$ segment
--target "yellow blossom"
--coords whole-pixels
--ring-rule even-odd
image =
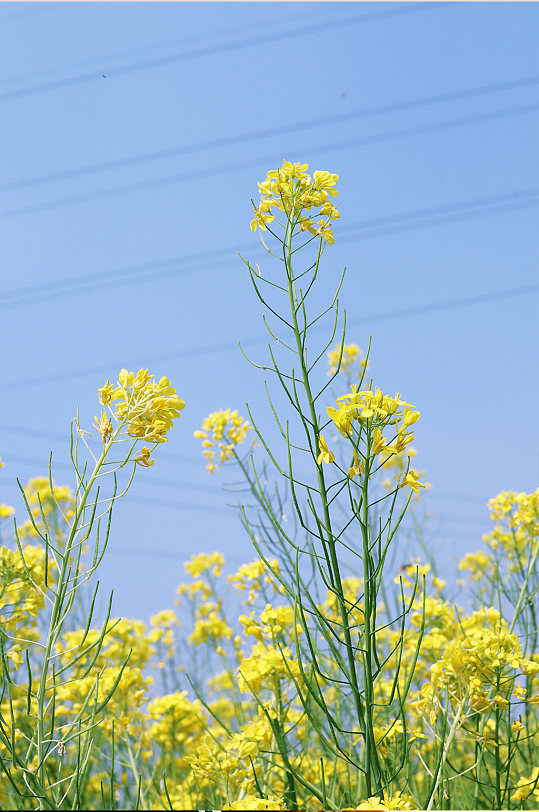
[[[249,423],[240,416],[237,410],[226,409],[214,412],[204,419],[201,430],[196,430],[193,436],[203,440],[202,445],[206,449],[202,452],[208,461],[207,469],[212,473],[219,469],[215,462],[216,446],[219,450],[219,460],[221,464],[234,456],[236,446],[243,442],[247,434],[252,428]]]
[[[401,488],[407,485],[417,494],[419,494],[419,488],[426,488],[427,486],[419,481],[419,474],[412,469],[409,469],[408,473],[404,477],[401,482],[399,476],[398,487]]]
[[[246,795],[243,799],[226,804],[223,806],[223,810],[279,810],[285,808],[283,799],[274,796],[270,796],[267,798],[262,798],[252,795]]]
[[[307,174],[308,164],[291,163],[285,160],[279,169],[269,171],[265,181],[258,184],[260,195],[260,202],[254,213],[254,217],[250,225],[252,232],[258,229],[265,230],[268,224],[275,219],[272,209],[281,210],[300,231],[306,231],[322,238],[328,243],[335,243],[331,226],[332,220],[338,219],[339,213],[336,207],[329,201],[329,197],[337,197],[335,186],[338,181],[338,175],[325,171],[316,170],[313,175],[313,179]],[[316,208],[323,217],[316,224],[311,216],[316,216]]]
[[[323,435],[319,435],[319,443],[320,453],[317,459],[317,463],[320,465],[324,462],[328,464],[334,462],[335,458],[335,454],[328,448],[327,444]]]

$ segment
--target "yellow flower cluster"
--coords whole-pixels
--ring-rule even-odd
[[[158,697],[151,701],[147,708],[147,716],[154,721],[149,730],[149,736],[150,740],[157,743],[166,748],[173,744],[185,746],[186,742],[193,743],[201,737],[204,726],[204,720],[203,707],[199,700],[189,700],[187,692],[183,691]],[[171,729],[173,733],[173,738],[171,742]]]
[[[24,544],[22,548],[26,567],[22,563],[19,553],[4,546],[0,547],[0,643],[12,636],[28,640],[38,639],[38,626],[37,619],[41,610],[46,606],[43,591],[45,579],[45,550],[37,545]],[[8,643],[3,651],[17,668],[22,664],[21,646],[16,642],[12,647]]]
[[[519,803],[530,799],[534,799],[534,801],[539,801],[539,766],[537,766],[532,768],[531,775],[520,777],[516,783],[515,789],[511,796],[511,801]]]
[[[272,646],[259,642],[254,645],[250,656],[243,659],[240,665],[239,682],[241,692],[249,691],[258,693],[261,689],[275,689],[275,685],[281,680],[289,682],[293,676],[297,682],[301,679],[298,665],[287,646],[280,647]]]
[[[371,797],[365,802],[356,807],[356,810],[411,810],[415,808],[415,803],[410,796],[403,795],[399,795],[382,799],[377,796]]]
[[[357,344],[352,343],[343,345],[339,343],[331,350],[327,352],[328,364],[328,377],[334,375],[339,367],[339,372],[348,371],[352,366],[359,356],[359,371],[369,367],[369,363],[365,358],[363,352]],[[339,357],[341,360],[339,366]],[[342,358],[341,355],[341,347],[342,349]]]
[[[247,600],[243,603],[252,604],[261,591],[263,591],[265,585],[271,585],[275,590],[283,592],[283,588],[275,583],[275,578],[261,559],[241,565],[237,572],[228,577],[228,581],[239,591],[244,591],[249,589],[249,594]],[[274,559],[269,561],[272,571],[278,573],[279,569],[278,562]]]
[[[419,411],[413,411],[413,407],[401,399],[398,393],[393,397],[382,394],[381,390],[369,391],[357,391],[357,387],[352,385],[351,392],[337,398],[338,408],[328,407],[327,412],[341,434],[346,437],[353,437],[353,420],[363,423],[369,420],[369,425],[379,432],[373,438],[373,453],[377,454],[384,450],[389,453],[399,453],[414,439],[412,434],[406,434],[406,429],[420,418]],[[381,429],[393,424],[397,433],[396,442],[393,446],[381,437]]]
[[[284,606],[274,607],[270,604],[266,604],[264,611],[260,615],[260,621],[256,620],[254,611],[250,613],[249,618],[245,615],[240,615],[238,619],[244,628],[244,632],[245,636],[253,635],[257,641],[263,641],[264,635],[271,640],[275,640],[276,636],[284,632],[293,632],[294,626],[294,609],[290,606]],[[296,623],[296,634],[302,633],[302,627]]]
[[[363,429],[367,430],[368,452],[372,455],[381,455],[380,466],[385,465],[393,455],[401,455],[413,440],[415,436],[407,429],[421,417],[419,411],[414,410],[412,405],[402,400],[398,393],[393,397],[383,394],[380,389],[359,391],[356,385],[352,385],[350,392],[337,398],[337,408],[327,407],[327,413],[342,436],[356,442],[362,437]],[[403,471],[397,482],[397,487],[409,486],[415,493],[426,486],[419,481],[420,475],[412,469]],[[354,461],[348,472],[351,478],[365,471],[365,461],[359,457],[354,447]],[[317,462],[334,462],[334,455],[321,435],[320,442],[321,451]],[[383,437],[382,432],[391,426],[395,435],[389,440]]]
[[[521,673],[528,674],[539,672],[539,664],[527,659],[523,658],[518,637],[502,627],[494,628],[480,629],[446,646],[442,658],[431,667],[431,683],[436,686],[442,683],[450,686],[451,693],[455,696],[470,696],[471,705],[486,697],[485,691],[500,682],[500,675],[505,668],[516,669]],[[507,700],[503,695],[503,689],[492,698],[492,703],[497,704],[501,701],[507,707]],[[488,701],[485,708],[482,704],[481,711],[491,706]],[[507,682],[511,692],[511,680]]]
[[[45,532],[45,521],[48,526],[49,532],[53,531],[57,542],[63,537],[65,522],[70,520],[74,515],[76,507],[76,501],[71,490],[68,486],[59,486],[52,482],[52,491],[47,477],[35,477],[30,480],[24,489],[25,496],[33,518],[21,523],[18,528],[19,535],[26,537],[37,537],[39,533]]]
[[[204,572],[212,571],[213,576],[218,577],[220,574],[224,565],[224,556],[218,552],[214,552],[210,554],[201,553],[195,555],[187,562],[185,562],[184,567],[189,574],[196,578]]]
[[[210,641],[214,643],[225,638],[231,639],[233,631],[221,615],[219,611],[219,605],[215,603],[208,603],[199,608],[197,614],[198,616],[194,625],[193,631],[189,638],[189,642],[196,645]]]
[[[262,798],[252,795],[246,795],[242,799],[223,806],[223,810],[282,810],[284,807],[284,799],[271,796],[267,798]]]
[[[465,709],[450,763],[459,771],[469,768],[469,755],[478,747],[489,769],[495,766],[495,753],[507,760],[507,738],[521,739],[524,754],[537,726],[538,696],[533,694],[534,680],[539,672],[539,658],[522,656],[521,642],[493,606],[468,613],[435,595],[422,593],[422,580],[416,585],[416,573],[426,576],[428,590],[437,583],[429,565],[412,559],[402,569],[399,581],[409,593],[411,620],[404,633],[402,656],[394,651],[403,629],[385,625],[383,603],[378,603],[377,646],[386,666],[374,683],[374,736],[382,769],[387,772],[401,759],[406,737],[414,744],[408,752],[413,771],[387,788],[383,800],[378,794],[365,800],[359,777],[351,773],[346,758],[325,756],[312,723],[318,711],[314,707],[306,714],[294,683],[305,689],[297,660],[294,605],[279,599],[279,584],[261,560],[244,565],[227,580],[242,594],[252,589],[250,615],[237,618],[242,636],[232,638],[235,625],[220,596],[225,579],[223,555],[198,553],[185,565],[198,589],[185,591],[194,625],[187,651],[196,651],[196,662],[204,663],[204,675],[191,671],[200,699],[182,688],[180,672],[170,659],[167,671],[161,670],[164,690],[157,696],[151,686],[161,645],[172,651],[179,620],[170,609],[152,617],[150,629],[141,621],[111,620],[101,653],[92,664],[92,649],[78,659],[83,647],[94,646],[101,634],[100,629],[78,630],[64,634],[56,649],[58,668],[76,660],[58,683],[55,714],[59,729],[65,729],[96,692],[101,699],[111,690],[125,660],[130,655],[119,685],[107,707],[96,717],[95,740],[99,752],[109,753],[113,721],[117,748],[139,773],[147,763],[156,776],[166,775],[167,794],[157,778],[142,781],[148,808],[168,805],[168,796],[174,808],[290,808],[277,734],[288,739],[290,763],[306,783],[297,782],[297,809],[319,809],[323,804],[307,787],[321,787],[320,756],[324,755],[323,775],[337,808],[365,810],[419,809],[431,783],[427,770],[435,771],[438,751],[436,737],[443,714],[463,701]],[[363,739],[348,716],[341,716],[348,697],[338,686],[343,673],[331,653],[317,646],[320,696],[350,734],[343,734],[339,742],[350,741],[349,758],[356,758]],[[510,797],[527,810],[536,806],[535,767],[518,752],[510,763]],[[349,576],[341,581],[345,603],[349,612],[353,645],[360,646],[364,626],[363,579]],[[26,686],[14,686],[14,716],[3,699],[0,709],[9,735],[13,723],[22,745],[29,734]],[[5,595],[6,605],[17,604],[17,631],[28,626],[27,584],[12,555],[3,557],[16,575]],[[399,663],[412,661],[419,637],[423,643],[403,718],[387,702],[395,684],[402,690],[410,672]],[[83,808],[99,808],[101,781],[106,787],[107,774],[96,759],[81,795]],[[134,783],[135,799],[117,795],[118,807],[135,807],[137,787],[128,766],[119,765],[115,779],[126,794]],[[334,590],[328,590],[327,599],[316,606],[328,623],[340,623],[340,605]],[[37,582],[41,582],[43,559],[28,552],[26,559]],[[16,665],[23,661],[24,651],[10,650],[6,658]],[[72,742],[63,758],[66,765],[76,761],[76,747]],[[218,673],[209,668],[217,652],[225,669]],[[0,789],[0,806],[11,808]],[[306,650],[305,630],[297,645]],[[35,698],[31,698],[31,713],[35,713]],[[203,634],[200,621],[209,622]],[[25,667],[15,671],[23,679]]]
[[[244,759],[247,757],[257,755],[260,751],[269,749],[273,739],[273,733],[267,718],[259,708],[259,717],[250,721],[243,727],[239,733],[232,737],[231,745],[237,752],[239,758]]]
[[[176,391],[167,377],[162,377],[157,384],[147,370],[142,369],[136,373],[121,369],[116,387],[107,382],[99,391],[99,399],[101,404],[112,409],[111,404],[115,402],[114,417],[122,427],[126,424],[128,436],[156,444],[167,441],[166,434],[172,427],[173,421],[185,407],[184,401],[176,395]],[[102,435],[104,444],[113,432],[111,420],[104,409],[101,418],[95,418],[96,427]],[[146,466],[153,464],[149,457],[150,450],[144,447],[136,461]]]
[[[531,551],[538,542],[539,536],[539,489],[529,494],[522,492],[518,493],[511,491],[502,492],[489,501],[490,518],[496,523],[491,532],[485,535],[483,539],[492,552],[502,548],[511,561],[513,568],[525,567]]]
[[[220,464],[233,457],[235,447],[243,442],[247,434],[252,428],[249,423],[240,416],[237,410],[226,409],[214,412],[204,419],[202,429],[194,432],[194,436],[203,440],[204,455],[208,460],[207,467],[211,474],[218,470],[218,465],[214,462],[217,446],[220,452]]]
[[[11,506],[4,504],[0,504],[0,518],[7,518],[9,517],[15,513],[15,509]]]
[[[57,688],[56,703],[57,724],[66,723],[89,704],[102,701],[113,689],[123,665],[127,662],[120,681],[105,712],[101,714],[103,729],[110,733],[113,722],[118,732],[139,732],[143,723],[142,709],[148,699],[148,691],[153,682],[153,676],[144,674],[144,670],[155,654],[155,648],[150,641],[145,624],[137,620],[111,619],[98,656],[94,657],[94,649],[102,634],[101,629],[79,629],[66,633],[57,645],[57,656],[64,667],[74,660],[68,671],[69,677]]]
[[[260,202],[251,225],[251,231],[258,229],[264,230],[276,218],[271,209],[278,209],[301,231],[307,231],[326,240],[330,244],[335,243],[331,226],[333,221],[340,217],[339,211],[330,199],[338,194],[335,186],[339,179],[338,175],[325,171],[314,171],[312,180],[307,173],[308,165],[291,162],[284,160],[281,168],[268,171],[266,180],[258,184],[260,195]],[[316,224],[312,218],[321,217]]]

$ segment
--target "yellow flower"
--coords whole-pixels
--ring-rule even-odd
[[[108,379],[106,384],[98,390],[99,400],[100,403],[105,406],[111,403],[115,398],[119,396],[112,385],[110,383]]]
[[[379,454],[380,452],[389,447],[386,439],[382,437],[381,431],[377,426],[373,431],[373,438],[371,451],[373,455]]]
[[[202,553],[193,556],[189,561],[184,563],[185,568],[195,579],[204,572],[212,570],[212,574],[217,578],[220,574],[225,560],[223,555],[217,551],[210,554]]]
[[[364,461],[359,458],[358,453],[354,448],[353,455],[353,465],[349,469],[349,477],[352,478],[365,472],[365,465]]]
[[[106,411],[103,409],[100,419],[96,416],[94,419],[95,426],[98,432],[102,435],[103,445],[105,445],[112,434],[113,430],[112,422],[109,417]]]
[[[115,401],[114,416],[119,423],[126,425],[127,434],[132,437],[158,444],[167,441],[166,434],[172,427],[173,421],[185,407],[184,401],[176,395],[176,391],[167,377],[162,377],[157,384],[147,370],[142,369],[135,373],[122,368],[118,377],[118,385],[115,390],[108,381],[99,391],[100,402],[107,405]],[[105,442],[112,431],[112,424],[104,410],[101,419],[96,418],[96,425]]]
[[[268,223],[275,219],[272,209],[277,209],[283,212],[288,219],[293,220],[299,231],[307,231],[324,239],[329,243],[335,243],[331,227],[331,221],[339,217],[338,209],[327,198],[337,196],[337,190],[334,188],[338,180],[338,175],[325,171],[315,171],[312,181],[307,173],[308,165],[291,162],[284,160],[281,168],[269,171],[265,181],[258,183],[260,194],[260,202],[254,213],[254,217],[250,225],[252,232],[258,229],[265,230]],[[325,219],[320,219],[317,226],[306,213],[310,213],[312,209],[318,209]]]
[[[328,374],[330,376],[336,373],[339,362],[339,357],[341,360],[339,370],[340,372],[348,370],[359,355],[360,361],[360,369],[362,369],[367,363],[360,348],[355,344],[347,344],[341,345],[339,342],[332,350],[328,351],[327,356],[329,365]]]
[[[219,456],[221,464],[234,456],[235,447],[243,442],[247,434],[252,428],[249,423],[240,416],[237,410],[228,409],[216,411],[203,420],[202,429],[194,432],[196,438],[202,439],[203,453],[208,460],[207,467],[211,474],[218,469],[215,460],[215,447],[219,448]]]
[[[319,443],[320,453],[317,459],[318,466],[324,462],[328,464],[334,462],[335,456],[333,452],[329,450],[327,444],[323,435],[320,435],[319,439]]]
[[[241,800],[235,801],[224,805],[222,810],[276,810],[285,809],[283,798],[278,798],[274,796],[270,796],[264,799],[253,795],[247,795]]]
[[[135,462],[145,467],[148,467],[154,464],[154,460],[150,459],[150,450],[145,446],[140,450],[138,451],[134,458]]]
[[[408,473],[406,474],[401,483],[399,475],[398,487],[401,488],[408,484],[413,492],[419,495],[419,488],[426,488],[427,486],[423,484],[419,481],[419,474],[412,469],[409,469]]]

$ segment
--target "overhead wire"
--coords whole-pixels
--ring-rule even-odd
[[[218,487],[200,485],[192,482],[188,482],[156,476],[152,473],[151,478],[147,479],[145,484],[154,485],[161,487],[179,487],[202,492],[221,493]],[[422,496],[485,505],[488,500],[480,497],[435,490],[432,494],[430,491]],[[43,465],[43,459],[38,457],[31,457],[8,453],[2,451],[2,457],[9,462],[16,464],[38,466]],[[24,427],[0,424],[0,430],[6,430],[10,433],[28,434],[43,439],[50,439],[52,433],[35,430],[26,431]],[[172,461],[176,458],[172,455],[168,455],[166,449],[160,449],[160,455],[164,462]],[[72,470],[72,465],[55,460],[55,466],[65,470]],[[201,458],[188,458],[200,468],[207,462]],[[67,441],[65,436],[54,433],[56,440]]]
[[[209,26],[197,29],[199,33],[191,31],[185,36],[145,42],[143,46],[139,44],[134,48],[116,50],[112,53],[103,54],[99,58],[100,63],[112,61],[117,62],[141,58],[143,54],[163,54],[165,49],[178,48],[188,44],[190,48],[197,42],[203,42],[207,44],[210,38],[225,38],[231,35],[237,37],[239,33],[267,31],[269,22],[275,25],[287,25],[295,22],[299,19],[305,20],[305,10],[297,13],[285,15],[279,14],[277,18],[270,21],[257,21],[242,23],[236,18],[234,26],[210,31]],[[39,79],[41,82],[45,76],[63,74],[64,78],[67,70],[71,75],[80,69],[96,68],[96,54],[70,63],[66,65],[46,68],[12,76],[4,75],[6,85],[14,85],[21,87],[33,80]],[[325,10],[322,5],[320,10],[316,7],[309,15],[314,18],[317,14],[324,19]],[[65,12],[65,4],[56,4],[57,8],[51,10]],[[100,24],[107,25],[105,18],[101,17]],[[174,30],[168,27],[167,31]]]
[[[151,180],[136,182],[78,194],[47,201],[8,208],[0,211],[0,219],[8,219],[71,206],[154,188],[171,186],[183,182],[235,172],[250,168],[270,165],[281,160],[283,155],[274,152],[266,155],[222,165],[193,170]],[[288,150],[289,154],[300,152],[312,156],[368,144],[376,144],[399,138],[494,120],[502,119],[511,116],[539,112],[539,104],[534,103],[478,114],[450,119],[388,131],[366,136],[359,136],[338,141],[334,140],[325,144]]]
[[[147,60],[146,62],[117,69],[110,69],[110,74],[120,74],[128,72],[130,70],[140,70],[149,67],[155,67],[167,64],[172,64],[170,60],[175,61],[181,61],[187,58],[195,58],[199,56],[208,55],[221,52],[232,49],[235,47],[241,47],[240,43],[231,43],[227,46],[217,46],[217,50],[207,49],[200,49],[200,51],[161,59],[151,60]],[[32,88],[24,88],[18,91],[13,91],[6,94],[0,94],[0,100],[7,98],[13,98],[19,96],[29,95],[30,93],[39,92],[61,86],[67,86],[68,83],[75,84],[85,81],[83,77],[72,77],[71,80],[65,80],[59,83],[50,83],[47,85],[42,85]],[[168,557],[176,557],[183,554],[171,551],[153,550],[144,550],[133,548],[116,548],[111,552],[118,553],[165,556]],[[410,13],[415,10],[426,10],[421,8],[416,9],[404,9],[400,12],[399,8],[389,12],[375,13],[371,15],[362,15],[362,19],[356,22],[364,22],[374,19],[391,16],[398,13]],[[289,32],[285,32],[275,35],[275,39],[281,39],[287,36],[293,36],[308,33],[313,33],[316,27],[311,25],[310,30],[300,29],[296,33]],[[336,27],[336,25],[350,25],[352,21],[349,17],[347,20],[340,21],[333,21],[333,25],[324,24],[318,27],[318,30],[324,30],[330,27]],[[243,43],[243,47],[252,47],[253,45],[260,44],[260,40],[269,41],[268,37],[263,38],[255,38],[251,41]],[[516,112],[528,112],[537,109],[537,105],[530,105],[525,108],[516,108]],[[500,292],[502,299],[504,295],[520,295],[515,288],[513,291]],[[448,5],[448,3],[431,3],[430,7],[438,7]],[[167,505],[180,507],[183,503],[173,503],[169,502]],[[94,79],[98,77],[94,74],[89,74],[86,80]],[[536,290],[539,286],[528,286],[527,291]],[[464,521],[469,521],[468,517],[452,517],[455,519],[460,519]],[[31,180],[28,184],[32,183],[49,182],[41,180]],[[514,111],[497,111],[502,114],[513,114]],[[392,314],[385,314],[388,317],[395,317],[395,310]],[[471,117],[470,120],[479,120],[479,117]],[[13,184],[6,184],[15,188],[17,181]],[[87,174],[86,169],[82,167],[82,173]],[[445,303],[438,303],[438,307],[443,307]],[[141,161],[140,156],[136,156],[135,160]],[[478,297],[467,297],[475,300],[478,301]],[[419,312],[428,312],[423,309],[420,308]],[[152,505],[156,503],[156,500],[151,500]],[[262,135],[256,135],[253,137],[265,137]],[[494,297],[500,298],[497,294],[493,294]],[[236,556],[236,560],[244,560]],[[144,501],[137,498],[137,502]],[[25,180],[18,183],[24,184]],[[209,506],[204,506],[205,511]],[[100,167],[97,171],[103,171]],[[480,301],[486,301],[483,297]],[[227,556],[231,559],[235,556]],[[158,159],[154,156],[152,160]],[[492,113],[487,115],[492,117]],[[521,289],[522,294],[525,289]],[[414,312],[418,312],[417,307]],[[383,317],[384,314],[379,314]]]
[[[116,67],[100,68],[90,72],[52,81],[37,83],[33,85],[0,93],[0,101],[14,100],[54,90],[62,89],[100,80],[105,75],[109,78],[123,76],[136,72],[177,64],[197,59],[229,53],[247,48],[258,47],[274,42],[284,41],[317,33],[324,33],[341,28],[373,22],[394,17],[410,15],[439,9],[452,4],[448,2],[431,2],[423,5],[403,6],[349,17],[326,20],[322,23],[306,24],[279,32],[275,32],[193,49],[175,54],[143,60]]]
[[[60,433],[34,429],[30,427],[17,425],[6,423],[0,423],[0,431],[4,431],[10,434],[18,434],[22,436],[34,437],[52,442],[67,442],[70,438]],[[167,448],[160,449],[160,453],[164,455],[167,460],[174,461],[200,466],[205,462],[201,458],[172,452],[169,452]]]
[[[419,98],[369,107],[338,114],[310,119],[286,125],[278,126],[207,140],[172,148],[139,154],[126,158],[116,159],[4,183],[0,183],[0,192],[6,192],[29,187],[138,165],[245,143],[253,141],[347,122],[359,119],[424,107],[470,98],[475,98],[496,93],[536,86],[539,84],[539,76],[530,76],[504,82],[493,83]]]
[[[235,505],[216,505],[181,501],[140,496],[137,494],[134,498],[134,505],[143,505],[185,510],[197,512],[206,512],[230,515],[230,511]],[[216,488],[206,488],[202,485],[196,485],[180,481],[175,483],[169,479],[167,486],[181,489],[201,492],[211,490],[214,495],[218,493],[229,498],[237,494],[237,492],[224,492]],[[440,521],[446,520],[457,523],[485,524],[488,519],[481,519],[477,517],[473,517],[448,514],[440,517]],[[2,457],[17,464],[30,465],[41,464],[43,460],[20,456],[7,453]],[[54,461],[54,469],[74,471],[72,465],[58,461]],[[163,488],[163,484],[156,481],[153,477],[148,477],[143,486],[154,485]],[[16,487],[17,482],[7,480],[2,482],[2,486]]]
[[[89,376],[102,373],[110,373],[111,368],[155,363],[182,358],[198,357],[216,352],[225,352],[238,348],[238,342],[243,348],[267,343],[267,335],[250,337],[239,341],[220,342],[156,355],[148,356],[96,365],[82,369],[78,368],[73,370],[41,376],[34,376],[0,383],[0,391],[5,392]],[[388,311],[348,320],[350,326],[424,314],[505,299],[516,296],[533,294],[539,291],[539,283],[513,288],[434,302]],[[312,328],[312,332],[318,332],[328,328],[324,324]]]
[[[99,291],[135,284],[144,284],[156,280],[195,273],[237,262],[237,253],[248,252],[257,255],[265,252],[261,245],[250,243],[199,252],[182,257],[167,258],[107,271],[17,288],[0,292],[0,310],[6,310]],[[379,237],[411,230],[497,214],[539,205],[539,186],[510,192],[371,218],[339,226],[339,243]]]

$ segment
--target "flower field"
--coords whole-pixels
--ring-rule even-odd
[[[114,538],[113,506],[126,494],[134,478],[150,477],[168,432],[182,432],[181,413],[186,404],[168,378],[125,370],[98,390],[99,412],[93,426],[82,427],[77,416],[71,428],[72,485],[55,484],[53,466],[21,488],[27,514],[19,517],[10,505],[0,505],[0,611],[2,686],[0,701],[0,807],[7,809],[406,809],[536,809],[539,805],[539,657],[537,627],[539,580],[539,493],[502,492],[489,501],[491,529],[444,579],[418,538],[417,557],[395,568],[394,549],[428,483],[415,465],[414,433],[421,412],[401,394],[380,391],[367,352],[347,341],[338,290],[321,312],[311,312],[309,298],[334,239],[338,175],[285,161],[261,182],[250,230],[259,232],[268,255],[264,270],[243,260],[268,331],[267,357],[262,365],[274,424],[271,442],[254,415],[227,407],[202,416],[197,436],[210,477],[229,473],[243,484],[237,512],[254,549],[253,558],[229,574],[219,549],[195,554],[185,564],[186,577],[165,609],[147,621],[116,618],[112,596],[102,614],[96,573]],[[311,330],[327,317],[329,326],[322,342]],[[459,584],[459,601],[449,599],[448,581]]]

